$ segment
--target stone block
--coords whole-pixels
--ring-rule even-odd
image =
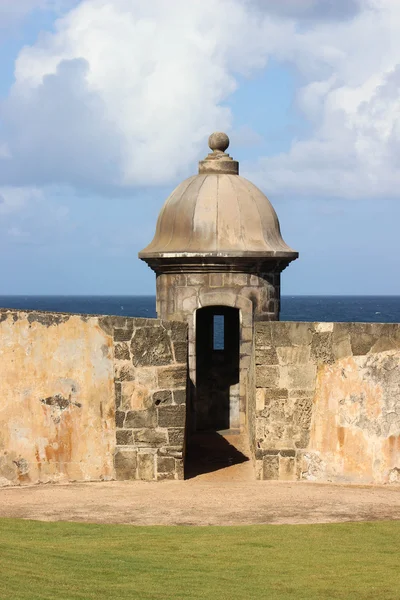
[[[114,355],[115,359],[120,360],[130,360],[130,354],[129,347],[127,343],[128,342],[120,342],[115,344],[114,349]]]
[[[310,396],[310,390],[308,389],[302,390],[304,389],[291,389],[293,390],[289,390],[289,398],[294,398],[298,399],[303,398],[309,398]]]
[[[250,367],[251,363],[251,356],[247,354],[240,354],[240,368],[243,369],[247,369]]]
[[[280,449],[279,452],[280,456],[283,457],[292,457],[292,458],[296,457],[296,450],[290,448],[288,449]]]
[[[187,340],[188,328],[186,322],[174,321],[162,321],[163,326],[169,333],[172,342],[186,342]]]
[[[244,342],[242,341],[240,345],[240,352],[241,356],[244,355],[251,355],[253,348],[253,346],[251,342]]]
[[[256,366],[256,387],[263,387],[265,388],[278,387],[279,377],[279,368],[272,366]]]
[[[280,373],[280,387],[292,389],[308,389],[312,390],[315,388],[316,380],[316,369],[315,364],[309,363],[308,364],[282,367]]]
[[[117,449],[114,456],[114,466],[117,480],[132,480],[136,479],[137,459],[137,453],[135,450],[121,449]]]
[[[256,409],[257,411],[261,411],[264,409],[265,405],[265,389],[263,388],[259,388],[257,389],[256,390]]]
[[[295,469],[296,465],[296,461],[294,457],[284,456],[283,457],[282,452],[279,461],[279,480],[288,481],[292,481],[296,480],[296,471]]]
[[[186,298],[182,301],[182,312],[185,314],[192,314],[199,306],[199,304],[198,299],[196,295],[193,295],[192,297]]]
[[[176,459],[182,459],[183,456],[182,447],[178,446],[174,447],[170,446],[166,447],[162,447],[158,449],[158,454],[161,456],[165,456],[172,457]]]
[[[130,362],[126,361],[119,361],[115,363],[114,370],[114,375],[115,381],[131,381],[135,379],[135,371],[133,366]]]
[[[166,472],[164,473],[158,472],[157,475],[157,481],[173,480],[176,478],[175,473],[174,471],[170,472]]]
[[[253,328],[251,327],[242,327],[241,332],[241,340],[244,342],[252,342],[253,340]]]
[[[158,423],[160,427],[185,427],[186,409],[185,405],[174,405],[172,406],[164,406],[158,408]]]
[[[183,480],[184,478],[184,463],[182,458],[175,459],[175,468],[176,478],[179,480]]]
[[[241,287],[250,285],[249,284],[250,276],[246,273],[232,273],[232,277],[231,284],[237,287]]]
[[[243,329],[247,329],[252,328],[253,322],[253,318],[251,310],[250,310],[245,307],[238,307],[243,309],[242,310],[241,316],[242,314],[242,325]]]
[[[123,428],[126,414],[125,412],[116,410],[118,411],[115,412],[115,419],[116,427],[119,428]]]
[[[275,421],[284,422],[286,417],[286,411],[285,411],[287,400],[285,399],[279,399],[269,400],[267,396],[265,398],[265,407],[261,414],[269,421],[269,427],[276,425]]]
[[[188,273],[187,276],[187,284],[191,286],[200,286],[207,285],[207,278],[208,274],[206,273],[198,273],[192,272],[194,273]]]
[[[183,389],[173,390],[173,396],[174,404],[186,404],[186,388]]]
[[[187,342],[176,342],[173,344],[175,359],[175,361],[179,363],[185,363],[187,362],[188,350],[188,346]]]
[[[227,289],[221,290],[223,291],[210,292],[204,295],[202,299],[202,306],[215,306],[222,305],[234,307],[236,300],[236,292],[227,293]]]
[[[375,335],[371,332],[371,328],[361,326],[366,324],[355,324],[349,324],[350,334],[350,342],[353,356],[361,356],[367,354],[372,348],[377,341],[379,335]]]
[[[138,470],[138,479],[146,481],[153,481],[155,478],[155,457],[154,453],[147,453],[139,451],[137,456]]]
[[[295,400],[293,415],[293,419],[294,425],[302,429],[309,429],[311,423],[313,403],[313,397],[309,396],[310,397],[299,398]]]
[[[258,348],[255,354],[255,365],[262,365],[266,366],[271,365],[278,365],[278,355],[276,349],[271,347],[262,347]]]
[[[263,457],[263,480],[279,480],[279,455],[268,455]]]
[[[369,353],[376,353],[400,349],[400,340],[396,340],[395,338],[384,336],[380,336],[372,347]]]
[[[157,426],[157,415],[156,411],[152,409],[147,410],[133,411],[129,411],[126,413],[125,424],[125,428],[149,428]]]
[[[272,347],[272,339],[271,322],[256,322],[255,325],[255,331],[256,353],[259,348],[266,347]]]
[[[172,404],[173,398],[172,391],[168,390],[161,390],[163,391],[158,391],[153,394],[153,404],[156,406],[164,405],[168,405]]]
[[[126,323],[126,319],[124,317],[110,316],[104,316],[98,318],[98,324],[101,329],[108,335],[113,336],[114,328],[117,327],[124,327]]]
[[[154,428],[143,428],[141,429],[136,429],[132,431],[133,443],[139,446],[147,445],[151,447],[159,447],[164,445],[168,443],[167,431],[162,429]]]
[[[121,402],[121,383],[118,382],[114,384],[115,402],[115,407],[116,409],[120,408]]]
[[[162,326],[157,327],[145,327],[136,329],[131,340],[131,347],[132,361],[135,366],[157,366],[170,364],[173,360],[170,337],[167,332]]]
[[[115,328],[114,331],[114,340],[115,342],[119,342],[130,341],[133,333],[133,322],[126,328]]]
[[[187,367],[180,367],[174,366],[172,367],[160,368],[158,371],[158,386],[161,388],[172,388],[172,389],[185,387],[187,379]]]
[[[116,433],[116,444],[119,445],[132,445],[133,443],[133,438],[132,431],[123,429],[121,430],[117,430]]]
[[[307,346],[311,343],[315,328],[314,324],[305,322],[272,322],[272,336],[274,345],[279,347],[297,345]]]
[[[209,276],[209,286],[212,287],[222,288],[223,286],[223,274],[221,273],[210,273]]]
[[[340,359],[348,356],[352,356],[352,351],[350,341],[350,335],[349,328],[348,324],[344,323],[334,323],[333,331],[332,336],[332,350],[335,360],[339,360]]]
[[[183,446],[184,442],[185,431],[184,427],[179,427],[181,428],[169,428],[168,431],[168,440],[170,445],[179,447]]]
[[[309,428],[305,429],[300,429],[298,433],[298,439],[295,440],[295,444],[296,448],[301,449],[305,449],[308,447],[310,438],[310,430]]]
[[[126,411],[139,410],[144,410],[152,407],[152,400],[151,395],[146,387],[139,384],[135,381],[123,381],[121,384],[121,409]]]
[[[268,388],[270,389],[265,389],[265,400],[269,402],[273,400],[280,399],[287,399],[289,393],[287,389],[285,388]]]
[[[255,462],[254,468],[255,466],[255,476],[256,480],[263,480],[263,463],[262,458],[261,460],[257,460],[253,461]]]
[[[134,378],[137,384],[147,387],[149,389],[157,389],[157,367],[153,367],[149,366],[150,367],[136,367],[134,370]]]
[[[131,320],[135,323],[133,323],[136,328],[151,327],[157,327],[157,328],[162,326],[162,323],[160,319],[150,318],[135,318]],[[129,321],[129,319],[126,320]]]
[[[289,365],[302,364],[306,363],[310,361],[310,346],[287,346],[283,347],[278,347],[276,351],[277,351],[278,360],[279,364],[284,365]]]
[[[334,323],[332,322],[319,322],[315,324],[315,332],[320,333],[333,332],[334,328]]]
[[[324,363],[331,364],[334,362],[334,358],[332,344],[332,333],[328,332],[324,332],[322,333],[315,333],[312,340],[311,347],[311,359],[318,363]]]
[[[167,457],[159,456],[157,458],[157,472],[160,473],[175,473],[175,459],[171,457]]]

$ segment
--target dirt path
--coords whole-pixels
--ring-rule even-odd
[[[61,520],[103,523],[121,523],[141,525],[233,525],[279,523],[317,523],[387,519],[400,519],[400,487],[378,487],[249,481],[244,482],[234,481],[210,482],[195,478],[187,481],[154,483],[142,482],[107,482],[8,488],[0,490],[0,516],[53,521]]]

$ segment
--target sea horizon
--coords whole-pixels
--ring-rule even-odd
[[[400,295],[358,295],[282,294],[281,299],[280,321],[335,322],[363,322],[400,323]],[[138,295],[120,294],[9,294],[0,296],[0,308],[20,310],[38,310],[50,312],[61,312],[75,314],[114,315],[133,317],[156,318],[156,296],[152,294],[142,294]]]

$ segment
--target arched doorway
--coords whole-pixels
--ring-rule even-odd
[[[239,429],[239,346],[240,338],[239,309],[223,306],[210,306],[196,310],[196,388],[193,400],[193,423],[195,431],[213,431],[233,429]]]
[[[238,308],[218,305],[204,307],[197,310],[195,317],[195,384],[192,388],[190,402],[188,440],[185,472],[187,477],[215,471],[237,464],[248,461],[248,457],[238,449],[232,438],[239,440],[240,421],[240,312]]]

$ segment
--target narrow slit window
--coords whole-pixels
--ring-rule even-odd
[[[214,315],[213,320],[213,350],[224,350],[224,315]]]

